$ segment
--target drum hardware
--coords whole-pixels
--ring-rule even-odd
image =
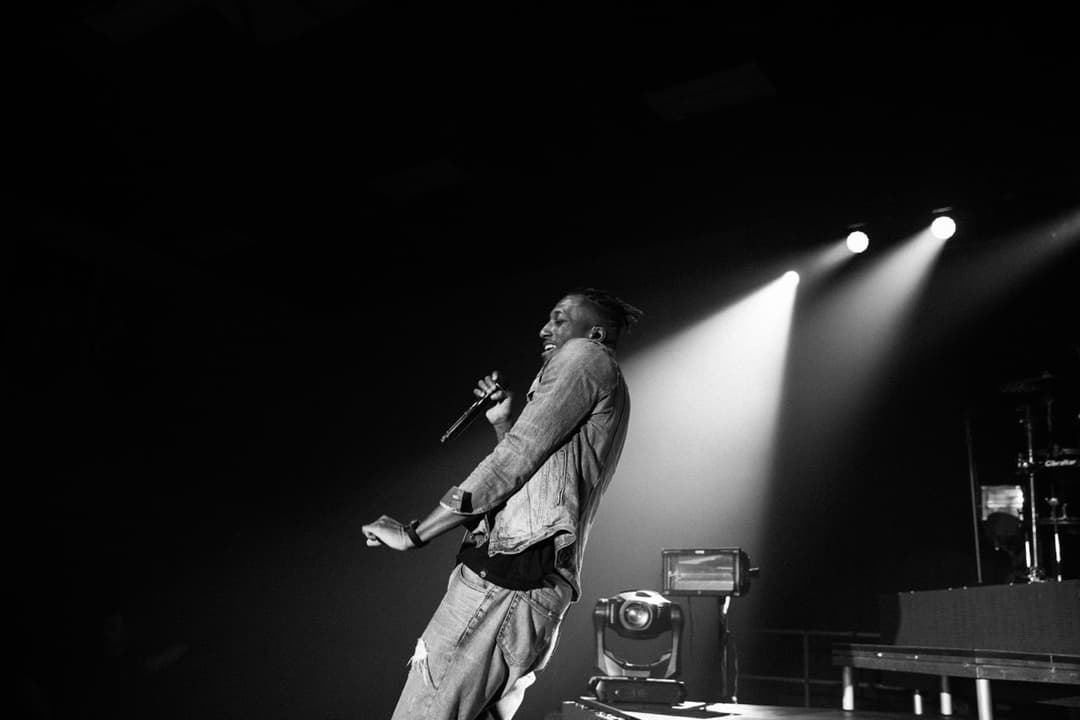
[[[1028,481],[1028,503],[1030,530],[1025,545],[1025,554],[1027,561],[1029,582],[1038,582],[1045,579],[1045,574],[1040,564],[1040,559],[1038,529],[1038,511],[1034,499],[1036,495],[1036,484],[1035,457],[1032,414],[1030,405],[1024,405],[1022,421],[1024,426],[1026,445],[1026,454],[1022,459],[1022,465]]]
[[[1040,463],[1041,467],[1048,469],[1061,468],[1080,467],[1080,458],[1064,456],[1059,456],[1045,460]]]
[[[1040,582],[1047,579],[1047,571],[1041,562],[1048,548],[1043,547],[1043,541],[1052,546],[1054,568],[1053,579],[1063,580],[1063,552],[1062,533],[1080,525],[1080,518],[1069,517],[1067,513],[1067,490],[1075,469],[1080,469],[1080,457],[1071,434],[1077,430],[1075,411],[1071,409],[1063,415],[1059,396],[1068,399],[1072,397],[1072,389],[1066,387],[1061,378],[1047,372],[1039,376],[1014,381],[998,386],[1001,394],[1017,398],[1014,407],[1022,432],[1021,451],[1016,454],[1015,473],[1022,477],[1024,501],[1020,520],[1023,527],[1024,557],[1027,569],[1026,577],[1029,582]],[[1041,495],[1050,510],[1044,518],[1035,499]],[[1049,533],[1040,537],[1040,528],[1049,529]]]
[[[1080,517],[1061,517],[1059,518],[1041,518],[1039,522],[1042,525],[1064,527],[1068,528],[1075,527],[1080,527]]]
[[[1063,580],[1062,567],[1062,555],[1060,533],[1060,521],[1066,519],[1067,505],[1060,502],[1060,498],[1055,497],[1044,499],[1050,507],[1050,518],[1045,518],[1051,522],[1049,523],[1053,528],[1052,532],[1054,544],[1056,579],[1059,581]],[[1061,515],[1058,514],[1059,505],[1061,508]]]

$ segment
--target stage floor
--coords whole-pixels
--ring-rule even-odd
[[[905,713],[833,709],[695,702],[689,701],[671,708],[640,705],[609,705],[598,702],[595,698],[581,697],[576,700],[563,702],[561,710],[563,720],[672,720],[678,718],[730,718],[736,720],[908,720],[916,716],[909,712]]]

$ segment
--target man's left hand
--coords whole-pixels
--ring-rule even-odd
[[[392,549],[401,551],[413,549],[414,545],[401,522],[384,515],[376,521],[363,525],[362,529],[365,536],[367,546],[372,547],[383,545]]]

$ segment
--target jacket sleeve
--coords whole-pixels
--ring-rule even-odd
[[[575,339],[566,343],[553,355],[545,368],[531,398],[512,427],[494,449],[470,474],[461,485],[452,487],[442,498],[441,505],[452,512],[463,515],[483,514],[500,505],[526,483],[551,455],[565,443],[582,422],[586,420],[601,397],[609,392],[615,380],[617,371],[613,358],[603,346],[585,339]]]

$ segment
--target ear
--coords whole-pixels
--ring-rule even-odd
[[[593,326],[590,331],[588,337],[591,340],[602,342],[606,339],[606,329],[601,326]]]

